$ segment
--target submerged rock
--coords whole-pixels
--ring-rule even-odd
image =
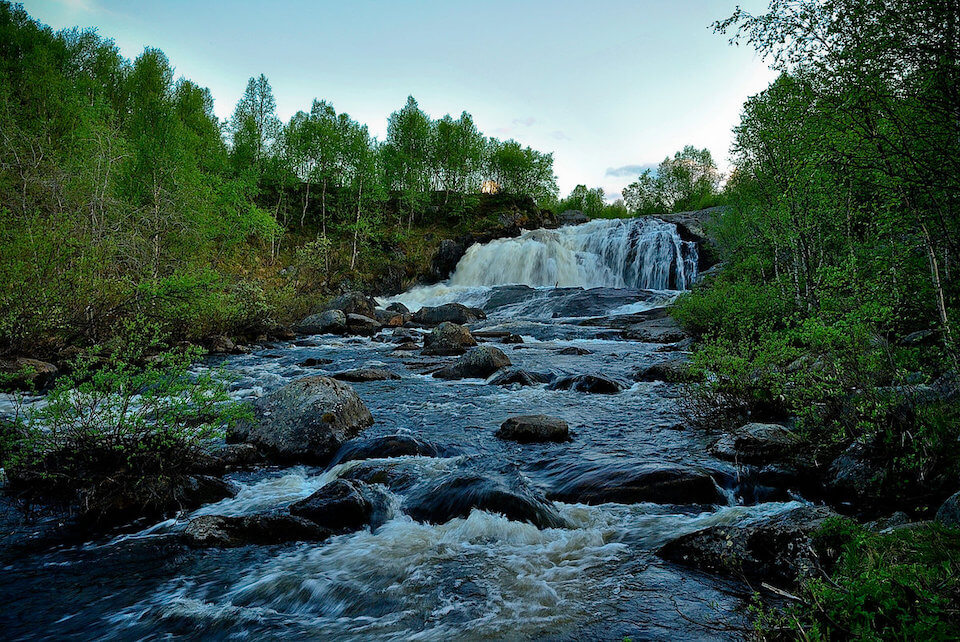
[[[333,363],[333,359],[323,358],[308,358],[296,365],[306,368],[312,368]]]
[[[498,371],[488,379],[487,383],[492,385],[505,386],[516,384],[523,386],[531,386],[549,382],[552,378],[549,374],[534,373],[518,368],[506,368]]]
[[[450,322],[462,325],[486,318],[486,314],[478,308],[470,308],[459,303],[449,303],[434,307],[423,307],[411,316],[413,322],[424,325],[436,325],[445,322]]]
[[[423,355],[461,355],[469,348],[478,344],[468,329],[461,325],[450,322],[442,322],[424,337],[424,344]]]
[[[816,549],[812,535],[833,512],[825,507],[803,506],[784,513],[741,526],[713,526],[681,537],[660,548],[659,555],[665,559],[706,571],[756,578],[766,578],[792,583],[801,578],[813,576],[824,562],[830,562],[837,553]]]
[[[751,423],[723,436],[711,449],[711,453],[718,458],[747,463],[764,463],[785,457],[795,452],[801,444],[801,439],[795,433],[783,426],[775,424]]]
[[[508,418],[494,435],[499,438],[524,443],[547,442],[561,442],[570,440],[569,429],[567,422],[561,419],[540,414],[541,415],[525,415]]]
[[[338,479],[325,485],[308,497],[291,505],[289,509],[292,515],[306,519],[332,531],[345,532],[358,530],[368,525],[375,527],[381,525],[387,518],[389,511],[389,500],[383,491],[377,489],[362,481]]]
[[[297,380],[265,395],[254,403],[255,420],[243,422],[232,428],[228,435],[230,441],[252,443],[283,461],[311,463],[325,463],[345,442],[373,424],[373,417],[362,401],[348,384],[323,376],[312,376]]]
[[[616,394],[622,391],[627,387],[619,381],[596,375],[573,375],[559,378],[547,387],[551,390],[569,390],[580,392],[598,394]]]
[[[216,547],[236,547],[251,544],[265,545],[299,541],[320,541],[330,537],[330,531],[306,519],[282,513],[271,513],[258,515],[242,516],[206,515],[191,519],[182,536],[188,545],[199,548]]]
[[[727,497],[708,473],[694,468],[675,466],[638,465],[634,466],[602,466],[564,471],[555,489],[547,494],[550,499],[571,503],[583,503],[593,505],[605,503],[619,503],[628,504],[644,502],[667,504],[700,504],[727,505]]]
[[[417,456],[436,457],[440,455],[441,449],[430,443],[409,435],[401,434],[387,436],[352,440],[344,444],[330,465],[346,461],[407,456]]]
[[[466,378],[485,378],[502,368],[512,365],[510,359],[498,348],[484,345],[472,348],[453,364],[433,373],[434,377],[454,380]]]
[[[465,518],[474,509],[500,514],[511,520],[530,523],[540,528],[551,528],[562,527],[566,524],[552,504],[531,489],[508,487],[503,481],[473,474],[459,474],[429,484],[415,492],[405,500],[403,510],[417,521],[441,524],[455,518]]]
[[[333,309],[309,316],[300,321],[294,328],[295,331],[302,334],[342,334],[347,332],[347,315],[341,310],[337,309]]]
[[[389,370],[381,368],[360,368],[336,373],[330,375],[336,379],[353,383],[390,380],[397,380],[402,377]]]

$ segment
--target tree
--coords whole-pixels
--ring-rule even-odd
[[[266,76],[250,77],[244,93],[239,101],[231,118],[229,130],[232,136],[232,153],[235,167],[240,173],[251,167],[258,177],[263,173],[265,163],[270,156],[282,130],[282,125],[276,114],[276,105],[271,86]]]
[[[430,118],[421,110],[413,96],[409,96],[404,107],[392,113],[388,119],[387,137],[381,150],[387,183],[391,189],[400,192],[402,200],[408,205],[408,227],[412,224],[414,211],[420,197],[431,188],[431,159],[433,155],[433,129]]]
[[[706,206],[717,193],[721,177],[708,149],[700,149],[687,145],[672,157],[667,157],[660,163],[655,174],[648,169],[644,171],[636,181],[623,190],[623,196],[626,203],[634,212],[648,214],[661,212],[700,209]]]

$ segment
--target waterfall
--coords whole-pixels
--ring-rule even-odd
[[[695,243],[681,240],[674,224],[651,218],[599,219],[577,226],[564,227],[554,230],[539,229],[528,231],[516,238],[502,239],[470,247],[458,264],[448,284],[455,287],[492,286],[510,284],[591,288],[600,287],[668,290],[688,289],[697,273],[697,249]]]

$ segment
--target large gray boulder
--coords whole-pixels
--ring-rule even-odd
[[[812,536],[825,520],[835,514],[826,507],[802,506],[785,513],[740,526],[716,525],[681,537],[668,543],[660,549],[659,555],[665,559],[710,572],[793,583],[802,578],[815,575],[821,563],[829,561],[827,551],[818,551]]]
[[[375,312],[376,304],[374,299],[356,291],[351,291],[340,295],[327,302],[320,311],[333,310],[340,310],[347,314],[356,314],[368,317],[375,317]]]
[[[500,369],[512,365],[510,359],[498,348],[484,345],[475,347],[471,349],[453,364],[435,372],[433,376],[437,378],[456,380],[467,378],[486,378]]]
[[[630,504],[644,502],[667,504],[701,504],[724,505],[729,502],[726,496],[707,472],[690,467],[666,465],[625,465],[619,466],[585,466],[579,470],[575,468],[563,471],[561,480],[548,495],[550,499],[570,503],[582,503],[592,505],[607,503]]]
[[[539,415],[525,415],[508,418],[494,435],[501,439],[514,441],[522,443],[552,442],[561,442],[570,440],[568,423],[562,419],[541,414]]]
[[[231,429],[228,435],[229,441],[251,443],[283,461],[323,464],[327,462],[346,441],[356,436],[373,423],[373,417],[360,398],[348,384],[323,376],[312,376],[297,380],[260,398],[254,405],[254,420],[243,422]]]
[[[365,336],[372,336],[381,330],[383,326],[380,322],[373,318],[364,315],[349,313],[346,316],[347,333],[351,334]]]
[[[444,322],[450,322],[462,325],[486,318],[485,312],[476,308],[469,308],[459,303],[448,303],[435,307],[423,307],[412,315],[412,321],[422,325],[437,325]]]
[[[616,394],[623,391],[626,387],[624,384],[616,380],[597,375],[572,375],[559,378],[548,386],[548,390],[570,390],[578,392],[597,394]]]
[[[797,434],[780,424],[749,423],[723,436],[711,449],[711,453],[718,458],[746,463],[768,463],[773,460],[781,459],[795,453],[801,445],[801,439]]]
[[[309,316],[300,321],[294,328],[296,332],[303,334],[343,334],[347,332],[347,315],[341,310],[337,309],[333,309]]]
[[[424,346],[423,355],[461,355],[469,348],[478,344],[468,329],[461,325],[450,322],[443,322],[432,330],[429,334],[424,337]]]

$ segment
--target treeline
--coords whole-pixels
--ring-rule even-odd
[[[960,474],[960,408],[957,377],[960,287],[960,8],[953,0],[774,0],[765,14],[736,13],[715,28],[755,47],[782,72],[777,81],[745,103],[732,151],[735,168],[725,188],[730,206],[714,226],[725,269],[678,304],[677,317],[702,338],[694,363],[710,375],[698,398],[700,414],[714,423],[773,420],[795,422],[817,460],[830,463],[843,452],[851,477],[837,479],[831,499],[864,510],[903,510],[916,518],[930,518],[945,497],[957,491]],[[923,544],[940,531],[916,530],[917,547],[884,549],[859,557],[851,547],[833,577],[804,584],[797,609],[779,622],[807,639],[860,638],[937,638],[956,628],[956,584],[943,551]]]
[[[550,199],[557,193],[551,155],[481,135],[469,114],[432,120],[411,99],[389,118],[388,134],[382,142],[371,137],[366,127],[320,100],[285,124],[279,121],[268,80],[253,77],[229,122],[218,121],[209,91],[184,78],[176,79],[170,61],[157,49],[148,48],[132,62],[122,57],[112,41],[78,28],[57,32],[33,20],[21,7],[2,0],[0,4],[0,274],[0,354],[50,355],[67,345],[103,342],[132,317],[159,326],[166,334],[194,338],[214,332],[264,332],[275,324],[275,311],[309,290],[326,286],[305,281],[304,273],[337,273],[337,279],[359,279],[383,259],[383,252],[416,241],[410,226],[455,223],[473,215],[482,182],[492,180],[500,191]]]

